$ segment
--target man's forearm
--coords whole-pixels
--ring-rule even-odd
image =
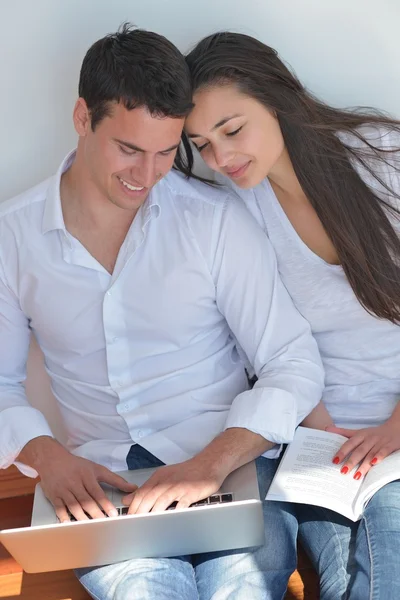
[[[233,471],[243,465],[257,458],[265,452],[276,445],[257,434],[243,428],[236,427],[227,429],[219,435],[198,454],[194,457],[209,464],[211,470],[216,470],[221,473],[226,477]]]

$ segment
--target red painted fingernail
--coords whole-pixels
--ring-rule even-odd
[[[335,464],[339,464],[340,460],[341,459],[337,456],[333,459],[333,463]]]
[[[376,464],[378,459],[376,457],[374,458],[373,458],[372,462],[371,460],[371,465],[375,465]]]
[[[359,471],[357,471],[354,476],[354,479],[359,480],[361,477],[362,473]]]
[[[347,473],[349,470],[350,469],[346,466],[345,466],[341,469],[341,473],[343,474],[347,474]]]

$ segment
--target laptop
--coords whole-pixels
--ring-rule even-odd
[[[231,473],[217,493],[185,509],[175,509],[174,503],[165,512],[139,515],[126,515],[127,509],[122,503],[123,492],[103,485],[107,495],[118,510],[120,516],[86,521],[72,521],[60,524],[51,503],[45,497],[40,484],[36,485],[31,526],[0,531],[0,541],[26,572],[33,573],[105,565],[134,558],[169,557],[258,546],[264,544],[264,523],[255,464],[251,462]],[[125,479],[140,486],[157,470],[153,468],[118,473]]]

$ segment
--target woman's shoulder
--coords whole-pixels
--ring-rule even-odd
[[[246,204],[253,204],[256,197],[257,198],[263,200],[274,194],[273,193],[267,177],[253,188],[241,188],[234,183],[230,178],[219,173],[215,173],[214,176],[216,183],[222,187],[226,187],[238,197]]]
[[[255,187],[246,189],[240,188],[229,178],[219,173],[215,173],[214,177],[217,184],[228,189],[243,202],[246,207],[262,228],[266,231],[266,222],[268,219],[266,214],[271,206],[270,197],[271,193],[271,189],[267,179],[263,181]]]
[[[369,150],[373,151],[374,149],[379,150],[400,151],[400,125],[397,129],[397,127],[384,124],[372,123],[366,123],[352,130],[338,131],[337,135],[342,142],[350,148]]]
[[[354,167],[362,178],[374,191],[384,195],[386,200],[391,195],[387,187],[397,196],[400,194],[400,128],[384,124],[367,123],[351,131],[341,131],[336,134],[351,154],[351,160]],[[398,207],[398,201],[395,206]]]

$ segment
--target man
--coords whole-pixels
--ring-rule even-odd
[[[73,122],[79,137],[77,150],[66,158],[55,176],[0,207],[0,425],[2,433],[0,467],[15,463],[28,475],[39,473],[44,490],[62,522],[68,519],[67,508],[78,519],[102,517],[100,506],[111,516],[116,512],[99,485],[100,480],[132,493],[134,489],[112,471],[165,465],[141,489],[126,498],[131,514],[165,509],[174,500],[182,508],[215,492],[231,471],[267,452],[270,458],[259,458],[260,488],[264,495],[281,443],[290,441],[296,426],[320,400],[323,376],[315,343],[307,325],[294,308],[278,276],[270,243],[240,203],[220,190],[170,172],[179,147],[184,120],[191,107],[191,90],[185,61],[177,49],[162,36],[126,27],[100,40],[89,49],[82,66]],[[276,567],[271,564],[278,554],[266,548],[171,559],[137,560],[79,572],[80,579],[95,598],[179,598],[240,597],[263,598]],[[22,386],[31,329],[40,344],[68,435],[68,450],[55,441],[44,417],[27,402]],[[242,346],[259,379],[251,391],[235,344]],[[281,524],[273,523],[274,508],[268,509],[268,518],[279,533]]]

